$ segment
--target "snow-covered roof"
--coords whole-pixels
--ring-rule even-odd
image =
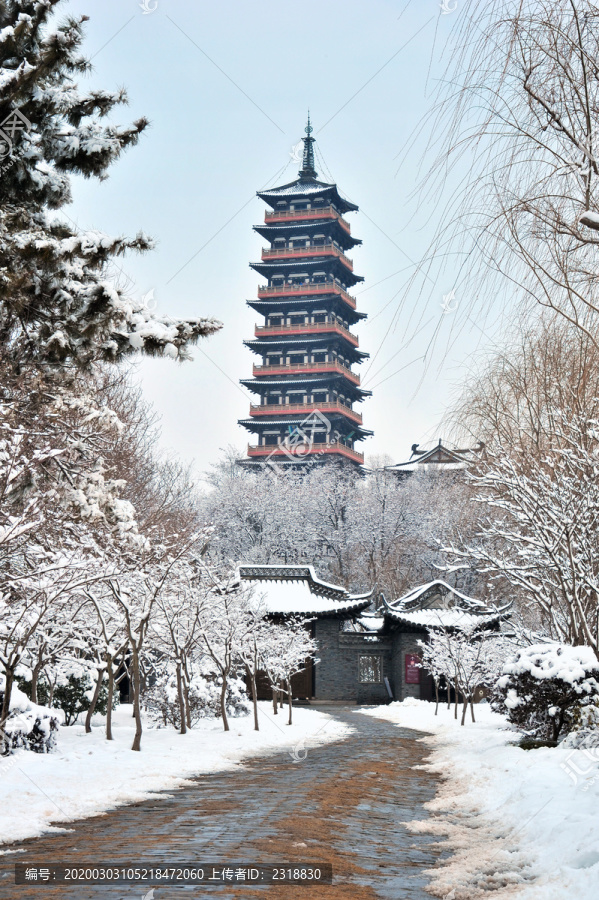
[[[322,228],[323,224],[335,223],[337,219],[331,219],[327,217],[324,222],[319,220],[299,223],[281,221],[276,224],[261,224],[253,226],[254,230],[275,231],[279,231],[284,228],[286,230],[292,230],[297,229],[302,231],[307,230],[313,230]],[[327,206],[326,210],[329,211]]]
[[[324,193],[333,188],[337,189],[335,183],[325,183],[315,180],[297,179],[294,181],[282,186],[258,192],[258,196],[265,197],[297,196],[301,195],[312,196]]]
[[[311,347],[315,345],[323,345],[328,346],[333,340],[341,340],[351,348],[350,353],[361,359],[368,358],[369,354],[356,348],[347,338],[343,333],[336,331],[332,328],[331,332],[324,334],[313,334],[309,333],[295,334],[279,334],[262,336],[252,340],[245,340],[244,343],[248,348],[253,349],[262,354],[268,345],[268,348],[273,348],[278,346],[297,345],[301,346],[305,344],[309,343]]]
[[[297,424],[306,426],[306,414],[299,416],[288,415],[283,418],[274,418],[270,415],[266,415],[238,420],[238,424],[248,427],[255,426],[255,431],[260,431],[261,428],[265,428],[272,425],[283,425],[285,426]],[[354,436],[354,440],[373,435],[372,431],[352,422],[352,429]],[[327,418],[332,419],[344,415],[336,410],[327,410]],[[272,446],[272,450],[277,450],[276,446]]]
[[[287,386],[298,383],[304,385],[313,385],[329,383],[333,378],[337,377],[341,378],[345,377],[343,373],[333,371],[314,376],[307,376],[303,377],[294,375],[290,375],[287,379],[270,377],[266,372],[263,377],[252,379],[241,379],[239,383],[248,384],[257,384],[262,387]]]
[[[366,613],[358,618],[357,623],[367,632],[379,632],[384,628],[385,620],[383,615]]]
[[[335,302],[355,319],[366,319],[369,314],[349,308],[348,306],[338,294],[329,295],[325,297],[314,295],[305,295],[300,297],[290,296],[281,296],[264,300],[258,299],[250,299],[246,301],[247,304],[258,311],[262,309],[281,308],[289,306],[303,306],[308,304],[312,305]],[[324,284],[323,294],[326,290],[327,284],[333,284],[330,282]]]
[[[255,594],[264,604],[270,615],[297,615],[313,617],[331,615],[344,617],[353,616],[367,608],[371,600],[372,591],[359,595],[352,595],[344,587],[325,582],[318,578],[312,566],[241,565],[237,568],[237,581],[251,583],[255,588]]]
[[[329,194],[334,196],[341,211],[357,211],[359,207],[345,198],[339,191],[336,184],[320,182],[314,178],[305,178],[301,177],[292,182],[272,189],[257,192],[257,196],[268,202],[285,197],[299,198],[305,196],[306,198],[321,195]]]
[[[416,587],[401,597],[389,603],[389,607],[407,609],[421,608],[434,609],[445,609],[459,605],[461,608],[474,611],[478,609],[483,610],[487,608],[482,602],[469,597],[441,579],[437,579],[428,583]]]
[[[254,230],[263,236],[270,235],[283,231],[309,233],[323,228],[323,225],[337,225],[338,233],[343,235],[344,239],[349,243],[356,245],[361,244],[362,240],[354,237],[346,232],[339,224],[337,219],[333,219],[323,216],[323,218],[300,223],[288,223],[283,220],[275,224],[262,224],[254,226]]]
[[[491,624],[506,616],[511,604],[499,608],[487,605],[464,594],[440,579],[414,588],[396,601],[384,602],[384,614],[395,621],[421,628],[447,627],[452,628],[466,628]]]
[[[332,380],[347,378],[343,373],[332,371],[321,375],[304,377],[290,376],[286,379],[275,379],[265,374],[259,378],[253,379],[240,379],[240,383],[256,393],[260,393],[260,389],[270,389],[280,387],[288,387],[297,384],[304,388],[315,388],[319,385],[328,385]],[[351,389],[357,398],[357,402],[361,402],[366,397],[371,396],[372,392],[362,389],[354,384],[350,381],[351,388],[346,388],[346,390]]]
[[[268,278],[274,275],[304,274],[308,275],[312,270],[316,273],[320,271],[331,274],[336,273],[337,277],[343,279],[344,283],[352,288],[356,283],[365,281],[363,276],[355,274],[339,256],[323,253],[316,259],[309,257],[297,261],[290,258],[280,257],[249,263],[249,266],[264,277]]]
[[[411,613],[392,610],[386,610],[392,619],[413,626],[423,628],[468,628],[476,626],[490,625],[501,617],[499,612],[486,615],[475,615],[459,609],[444,610],[440,609],[416,611]]]
[[[297,269],[301,270],[307,268],[321,267],[326,263],[336,264],[341,261],[339,257],[325,252],[326,247],[323,247],[323,253],[318,254],[318,248],[314,248],[314,256],[320,256],[316,260],[310,256],[299,260],[289,259],[285,257],[277,257],[270,259],[262,260],[256,263],[248,263],[253,268],[259,270],[261,269],[270,270],[274,268]],[[353,273],[348,273],[344,268],[344,273],[349,277],[362,281],[365,279],[361,276],[358,276]]]
[[[464,461],[457,463],[446,463],[440,464],[435,461],[429,463],[417,462],[407,462],[385,467],[385,470],[392,471],[410,473],[421,472],[423,473],[443,471],[443,472],[460,471],[466,467]]]
[[[473,448],[458,449],[448,447],[440,441],[430,450],[421,451],[418,444],[412,445],[412,452],[408,461],[385,467],[386,471],[404,472],[408,473],[419,471],[453,471],[465,469],[467,462],[477,459],[483,445]]]

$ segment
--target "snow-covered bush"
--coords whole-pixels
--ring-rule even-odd
[[[94,691],[94,687],[89,676],[78,667],[76,670],[65,673],[61,673],[52,689],[48,683],[43,679],[38,682],[38,698],[41,704],[52,708],[61,710],[63,714],[63,724],[67,727],[76,723],[80,714],[86,712],[90,707]],[[108,696],[107,687],[104,683],[101,689],[94,711],[103,715],[106,713]],[[20,682],[21,690],[29,696],[30,692],[30,683],[24,680]]]
[[[599,748],[599,699],[597,699],[594,704],[576,709],[573,716],[573,724],[571,732],[567,735],[562,744],[562,746],[570,747],[575,749],[582,748],[586,749]]]
[[[221,718],[220,701],[222,680],[219,676],[207,674],[197,674],[191,680],[188,691],[188,705],[192,727],[200,720],[206,718]],[[144,704],[150,719],[156,724],[165,726],[169,724],[180,729],[180,709],[175,675],[171,674],[165,681],[158,682],[144,695]],[[233,717],[249,715],[251,706],[244,682],[241,678],[233,677],[228,680],[226,696],[226,711],[228,716]]]
[[[11,698],[12,702],[10,713],[0,729],[0,755],[6,756],[20,749],[32,751],[38,753],[47,753],[54,749],[59,726],[58,719],[53,715],[51,710],[33,703],[29,699],[23,692],[13,687]],[[3,694],[0,690],[0,702],[3,698]]]
[[[542,740],[557,741],[559,737],[572,731],[585,714],[583,710],[595,705],[599,698],[599,663],[592,649],[585,646],[575,647],[563,644],[541,644],[524,648],[504,665],[503,673],[496,684],[492,699],[493,708],[507,716],[508,720],[528,736]]]

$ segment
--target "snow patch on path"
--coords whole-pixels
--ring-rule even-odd
[[[436,897],[449,897],[453,900],[471,900],[492,894],[493,898],[516,897],[520,900],[595,900],[599,895],[599,756],[560,747],[524,751],[513,744],[519,738],[506,721],[486,704],[475,705],[476,723],[460,727],[447,707],[440,707],[438,716],[434,717],[434,703],[409,699],[401,703],[361,710],[365,714],[383,718],[400,726],[432,734],[421,739],[433,750],[424,767],[444,779],[437,797],[426,806],[434,815],[429,821],[406,824],[408,828],[446,838],[442,846],[455,854],[429,873],[433,881],[428,890]]]
[[[102,716],[96,716],[91,734],[85,734],[83,724],[60,729],[57,751],[44,756],[24,751],[0,760],[0,843],[14,842],[46,833],[66,830],[54,823],[72,823],[78,819],[99,814],[124,804],[146,799],[158,792],[179,788],[192,776],[236,768],[245,759],[262,754],[281,753],[300,764],[314,746],[347,737],[352,728],[320,711],[300,707],[293,710],[294,723],[288,727],[286,708],[274,717],[271,703],[260,703],[260,732],[253,731],[253,715],[230,719],[230,732],[224,733],[220,720],[203,720],[184,736],[170,728],[144,730],[141,753],[130,751],[134,730],[130,706],[117,707],[113,715],[113,742],[105,741]]]

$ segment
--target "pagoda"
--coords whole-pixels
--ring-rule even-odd
[[[249,265],[265,279],[256,299],[246,302],[264,318],[264,323],[255,327],[255,339],[243,342],[257,355],[252,378],[240,381],[257,397],[250,407],[250,418],[238,422],[257,437],[248,447],[246,465],[273,463],[298,467],[329,459],[345,460],[360,467],[365,459],[354,445],[373,433],[362,426],[362,416],[353,406],[371,394],[360,387],[360,376],[351,368],[369,356],[359,349],[359,339],[350,329],[367,315],[358,311],[350,289],[364,278],[354,273],[352,260],[345,254],[362,241],[354,237],[344,215],[359,208],[341,196],[335,184],[317,180],[314,159],[314,140],[308,115],[301,168],[297,180],[256,194],[269,206],[264,223],[253,228],[269,243],[262,251],[261,261]]]

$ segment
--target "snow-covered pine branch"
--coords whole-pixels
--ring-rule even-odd
[[[28,0],[9,0],[3,4],[0,37],[0,123],[15,117],[10,146],[4,142],[0,200],[0,331],[3,353],[9,354],[22,365],[25,360],[50,366],[88,365],[100,360],[112,362],[138,352],[175,358],[188,358],[190,345],[221,327],[217,321],[208,317],[183,320],[153,314],[140,302],[124,294],[107,277],[107,263],[129,251],[142,252],[152,249],[153,243],[143,232],[132,238],[112,237],[98,231],[79,232],[68,220],[52,215],[71,201],[71,174],[104,179],[108,169],[127,147],[135,145],[148,123],[144,117],[125,127],[110,124],[105,118],[114,108],[127,102],[126,93],[95,90],[82,94],[75,80],[76,73],[85,74],[91,66],[80,54],[85,17],[69,18],[53,31],[49,21],[59,0],[33,4]]]

